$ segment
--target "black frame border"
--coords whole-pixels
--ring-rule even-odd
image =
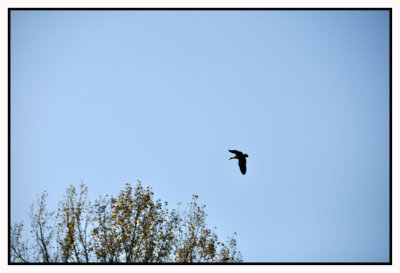
[[[136,8],[72,8],[67,7],[63,8],[8,8],[8,243],[7,247],[8,251],[8,265],[392,265],[393,258],[392,231],[392,153],[392,7],[382,8],[292,8],[265,8],[243,7],[226,8],[222,7],[216,8],[206,8],[202,7],[194,8],[186,8],[182,7],[174,8],[169,7],[147,8],[146,7]],[[227,264],[209,263],[118,263],[27,263],[11,263],[10,249],[11,203],[11,112],[11,30],[11,11],[19,11],[23,10],[27,11],[40,10],[59,10],[82,11],[96,11],[100,10],[115,11],[142,10],[146,10],[150,11],[157,10],[172,10],[176,11],[199,10],[251,10],[255,11],[270,10],[290,11],[307,10],[312,11],[331,10],[335,11],[358,10],[384,10],[389,11],[389,261],[387,262],[248,262]]]

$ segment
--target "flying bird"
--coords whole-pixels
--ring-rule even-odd
[[[236,155],[232,157],[228,160],[234,159],[238,159],[238,164],[243,175],[246,173],[246,157],[248,157],[248,155],[236,150],[229,150],[229,152],[233,153]]]

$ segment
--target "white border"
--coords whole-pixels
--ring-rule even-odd
[[[139,271],[144,272],[160,271],[175,272],[203,272],[207,270],[227,272],[241,272],[245,271],[260,272],[268,271],[273,272],[298,272],[311,273],[344,271],[369,273],[370,272],[400,272],[399,249],[399,240],[398,233],[400,229],[399,218],[398,186],[396,182],[398,182],[399,150],[397,139],[400,139],[399,130],[399,111],[397,107],[399,103],[398,79],[400,75],[398,67],[399,61],[398,48],[400,48],[399,41],[399,25],[398,12],[400,5],[398,0],[366,1],[356,0],[318,1],[303,1],[285,0],[275,1],[255,0],[241,1],[235,0],[231,1],[225,0],[199,0],[195,1],[183,0],[149,0],[145,1],[123,0],[106,1],[86,0],[61,0],[57,1],[45,0],[36,1],[20,0],[1,0],[0,5],[0,15],[1,58],[1,87],[0,108],[1,115],[0,122],[2,130],[1,139],[1,188],[0,192],[1,218],[0,232],[1,236],[0,253],[0,272],[55,272],[83,272],[87,271],[106,272],[114,271],[123,272]],[[183,266],[175,265],[153,266],[114,266],[110,265],[76,266],[7,266],[8,253],[7,244],[8,195],[7,182],[8,160],[7,153],[8,149],[7,128],[8,106],[7,101],[8,79],[8,8],[45,8],[43,7],[62,8],[154,8],[176,7],[199,8],[210,8],[214,7],[223,8],[235,7],[272,8],[385,8],[392,8],[392,57],[393,65],[392,73],[393,77],[392,86],[392,166],[393,226],[393,265],[378,266],[336,265],[329,266],[315,265],[298,266],[290,265],[281,265],[277,266],[267,265],[205,266]]]

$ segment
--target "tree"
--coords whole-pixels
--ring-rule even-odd
[[[35,202],[31,204],[29,215],[31,220],[31,233],[33,237],[34,242],[33,253],[30,258],[34,262],[46,262],[44,263],[56,262],[58,259],[58,246],[54,242],[55,238],[55,234],[58,234],[58,227],[54,228],[54,223],[55,221],[54,216],[54,212],[47,209],[47,192],[44,192]],[[22,231],[22,224],[21,226],[21,233]],[[17,245],[19,243],[14,243]]]
[[[89,262],[90,251],[89,230],[89,226],[92,222],[91,209],[91,203],[87,198],[88,188],[81,182],[80,188],[79,197],[74,186],[67,187],[66,194],[59,204],[57,217],[59,221],[58,226],[60,230],[60,234],[61,238],[58,242],[62,251],[62,262]]]
[[[241,254],[237,249],[237,244],[234,236],[224,243],[219,241],[214,231],[208,228],[205,223],[205,205],[198,205],[198,195],[193,195],[192,201],[187,205],[183,211],[179,208],[168,211],[168,203],[154,198],[154,194],[149,186],[143,187],[139,180],[134,188],[128,183],[117,197],[105,195],[100,197],[92,203],[87,197],[88,189],[82,182],[78,190],[72,185],[66,189],[66,193],[58,205],[57,214],[47,210],[46,203],[47,194],[43,193],[31,210],[31,231],[34,241],[30,249],[27,242],[22,242],[23,223],[15,224],[10,230],[10,258],[13,263],[35,262],[92,263],[221,263],[243,262]]]
[[[175,246],[176,250],[176,262],[190,263],[197,262],[212,262],[225,263],[240,262],[242,261],[241,254],[236,249],[236,240],[233,235],[226,243],[218,241],[218,237],[211,229],[207,228],[205,221],[206,216],[205,211],[205,205],[200,206],[198,203],[198,196],[193,194],[192,201],[186,207],[183,212],[178,212],[177,215],[179,224],[175,234],[176,242]]]
[[[21,223],[16,223],[11,227],[10,228],[10,246],[9,244],[10,250],[10,258],[11,262],[22,262],[24,263],[28,262],[28,250],[27,243],[22,241],[23,222],[19,222]]]

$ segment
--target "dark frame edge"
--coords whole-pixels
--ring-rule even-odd
[[[278,7],[274,8],[256,7],[216,7],[212,8],[198,7],[147,7],[132,8],[130,7],[124,8],[112,8],[103,7],[97,8],[93,7],[77,8],[66,7],[62,8],[53,8],[51,7],[47,8],[25,7],[10,7],[9,10],[341,10],[390,10],[391,12],[392,8],[390,7],[374,7],[362,8],[358,7],[348,8],[338,8],[334,7],[326,8],[308,8],[298,7],[290,8]]]
[[[8,264],[12,263],[11,262],[11,256],[10,249],[11,235],[10,231],[11,223],[11,210],[10,212],[11,204],[11,108],[10,110],[11,102],[11,10],[9,7],[8,12],[8,44],[7,42],[8,50],[7,48],[8,54],[8,96],[7,100],[8,106],[8,126],[7,124],[8,130],[8,168],[8,209],[8,239],[7,243],[8,251],[7,260],[8,258]]]
[[[229,265],[392,265],[393,261],[392,228],[392,166],[392,7],[366,8],[245,8],[241,7],[229,8],[21,8],[9,7],[8,12],[8,98],[8,184],[8,265],[96,265],[126,265],[126,263],[109,264],[103,263],[15,263],[11,262],[10,245],[11,233],[10,235],[11,217],[10,209],[11,207],[11,127],[11,41],[11,12],[15,10],[385,10],[389,11],[389,261],[387,262],[355,263],[357,262],[343,263],[340,262],[336,263],[313,263],[303,262],[299,263],[295,262],[282,263],[254,262],[234,263]],[[135,265],[202,265],[217,265],[214,263],[196,263],[192,264],[184,263],[168,263],[158,264],[146,263],[144,264],[132,264]],[[230,264],[220,264],[223,265],[228,265]]]
[[[393,196],[392,189],[392,7],[389,10],[389,262],[392,266],[392,258],[393,252],[392,239],[393,241],[392,232],[392,194]]]

